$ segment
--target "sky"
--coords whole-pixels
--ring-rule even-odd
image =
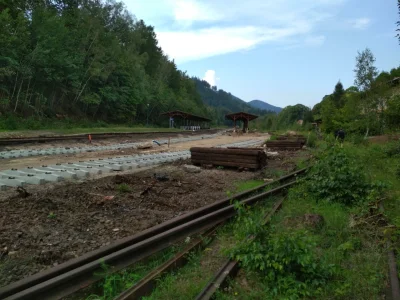
[[[378,70],[389,70],[400,65],[400,45],[396,37],[396,23],[399,19],[396,0],[202,0],[124,0],[129,11],[139,19],[143,19],[147,25],[154,26],[160,46],[170,59],[174,59],[179,69],[186,71],[189,75],[198,77],[246,101],[260,99],[273,105],[283,107],[300,103],[310,107],[321,101],[323,96],[332,92],[339,79],[346,88],[354,84],[355,59],[357,52],[369,47],[375,56]]]

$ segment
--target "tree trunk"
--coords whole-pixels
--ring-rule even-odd
[[[365,134],[364,139],[367,139],[368,138],[369,130],[369,126],[367,126],[367,129]]]
[[[28,96],[30,85],[32,76],[31,78],[30,76],[28,83],[27,90],[26,88],[26,93],[25,97],[24,104],[26,104]]]
[[[16,103],[15,105],[14,112],[16,112],[18,104],[20,92],[22,87],[23,81],[23,80],[22,78],[21,82],[17,95]]]
[[[17,72],[14,86],[10,101],[11,102],[14,96],[14,94],[15,92],[18,79],[18,74],[20,73]]]

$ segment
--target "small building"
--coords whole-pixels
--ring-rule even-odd
[[[226,119],[231,120],[234,122],[234,126],[236,131],[236,122],[238,121],[242,121],[243,123],[243,132],[248,132],[249,125],[249,121],[251,121],[259,117],[256,115],[251,114],[243,112],[239,112],[237,113],[229,114],[225,116]]]
[[[169,116],[169,128],[179,128],[183,130],[192,130],[209,129],[211,120],[207,118],[176,110],[175,111],[171,111],[160,114],[162,116]]]

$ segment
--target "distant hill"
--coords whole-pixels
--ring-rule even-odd
[[[275,111],[270,110],[266,109],[261,109],[250,105],[250,104],[226,91],[219,89],[215,86],[211,86],[208,82],[199,78],[193,77],[198,93],[199,93],[204,104],[208,107],[209,115],[217,124],[225,124],[230,123],[225,120],[225,115],[231,113],[238,112],[242,111],[261,116],[269,114],[275,114]]]
[[[282,109],[282,108],[271,105],[263,101],[259,100],[253,100],[247,103],[254,108],[256,108],[264,110],[273,111],[277,113],[279,113]]]

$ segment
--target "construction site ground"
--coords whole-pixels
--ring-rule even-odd
[[[246,180],[269,180],[291,171],[296,167],[291,158],[300,155],[304,152],[284,152],[268,161],[267,169],[256,172],[240,172],[236,169],[202,169],[200,173],[187,173],[181,165],[190,164],[190,160],[148,168],[108,174],[87,180],[59,182],[26,187],[26,193],[12,189],[0,193],[0,287],[113,242],[121,238],[132,235],[150,227],[182,214],[226,197],[227,191],[234,192],[239,182]],[[220,136],[214,139],[177,144],[170,147],[171,151],[187,149],[193,146],[211,146],[232,143],[242,140],[259,138],[261,142],[265,140],[265,136],[257,136]],[[58,157],[31,157],[25,164],[43,164],[43,160],[47,163],[51,158],[57,163]],[[118,155],[116,153],[94,153],[87,153],[87,158]],[[78,160],[76,155],[62,159]],[[20,163],[26,159],[19,159],[14,163]]]
[[[221,135],[213,138],[194,141],[183,142],[174,144],[159,146],[151,141],[157,138],[156,136],[137,140],[127,139],[126,137],[116,138],[92,142],[92,146],[109,144],[124,143],[129,143],[139,141],[145,143],[153,143],[151,148],[140,150],[141,149],[127,148],[118,150],[114,150],[94,152],[85,152],[76,154],[60,155],[35,156],[13,159],[2,160],[0,166],[0,170],[5,170],[13,168],[18,169],[29,167],[29,166],[34,167],[59,163],[75,162],[81,160],[86,160],[104,158],[128,155],[152,153],[173,151],[188,150],[192,147],[211,147],[224,144],[229,144],[249,140],[259,140],[260,144],[268,138],[269,134],[265,134],[253,133],[255,134],[236,135],[238,136],[226,135]],[[48,148],[65,146],[72,147],[89,145],[88,143],[74,142],[69,141],[68,143],[64,142],[38,145],[25,146],[18,146],[28,150],[28,146],[34,149],[39,149],[39,147],[44,147]],[[17,147],[12,147],[13,149],[17,149]]]

